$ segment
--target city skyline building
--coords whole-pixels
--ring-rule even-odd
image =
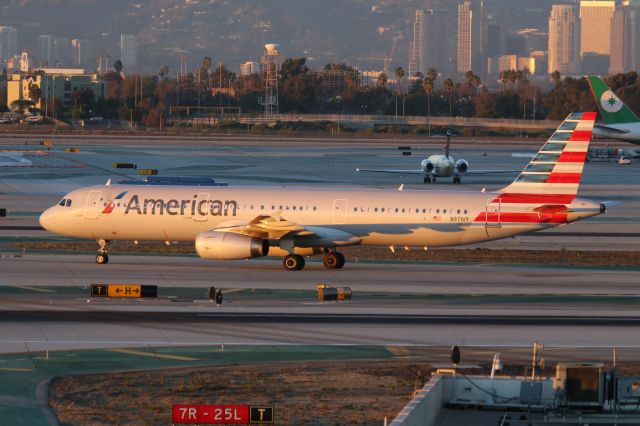
[[[425,10],[416,10],[413,23],[413,34],[412,41],[410,41],[409,46],[408,76],[414,76],[418,73],[425,74]]]
[[[580,71],[580,22],[578,19],[577,12],[574,5],[562,4],[552,6],[549,19],[548,44],[548,73],[550,74],[557,71],[564,75],[577,75]]]
[[[453,72],[453,67],[455,56],[454,51],[455,29],[450,23],[453,18],[453,14],[449,11],[444,9],[429,9],[424,12],[425,34],[424,71],[425,75],[429,68],[435,68],[438,72],[448,74]]]
[[[16,28],[11,26],[0,26],[0,61],[3,65],[6,60],[13,57],[17,55],[18,51],[17,48],[18,32]]]
[[[75,67],[80,67],[95,66],[93,54],[93,44],[91,40],[85,39],[76,39],[71,39],[71,65]]]
[[[615,6],[615,0],[580,0],[580,53],[582,57],[587,53],[593,53],[601,55],[609,55],[611,46],[611,22]]]
[[[486,30],[482,28],[486,25],[486,19],[484,15],[484,3],[482,0],[474,1],[467,0],[457,6],[457,47],[456,51],[457,61],[457,73],[463,74],[471,70],[484,76],[487,73],[486,60],[484,53],[486,41]]]
[[[137,65],[137,36],[132,34],[126,34],[122,33],[120,40],[120,59],[122,63],[124,69],[129,69]]]
[[[53,41],[54,37],[51,35],[41,35],[37,37],[37,49],[38,53],[37,58],[38,63],[42,66],[46,66],[47,67],[52,66]]]

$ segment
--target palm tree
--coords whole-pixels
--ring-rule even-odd
[[[447,93],[449,100],[449,107],[450,117],[452,117],[452,98],[454,87],[454,83],[452,79],[451,78],[447,78],[444,82],[444,92]]]
[[[379,85],[380,85],[384,88],[386,88],[386,86],[388,79],[385,73],[383,72],[381,72],[377,80]]]
[[[430,119],[430,100],[433,94],[435,80],[438,78],[438,72],[433,68],[428,68],[427,75],[422,82],[424,91],[427,96],[427,117],[428,131],[429,135],[431,134]]]
[[[398,111],[398,104],[397,106],[398,98],[398,92],[403,89],[402,88],[401,86],[402,80],[405,74],[404,70],[402,67],[398,67],[395,69],[396,85],[396,118],[398,114],[397,109]],[[403,94],[403,117],[404,115],[404,92]]]

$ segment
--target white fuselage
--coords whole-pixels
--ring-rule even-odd
[[[596,125],[593,129],[593,134],[598,137],[622,140],[635,144],[640,144],[640,122],[631,122],[633,123],[612,124],[608,124],[601,126]],[[609,129],[621,130],[619,132],[610,130]]]
[[[449,191],[414,191],[296,188],[189,187],[173,186],[111,185],[82,188],[65,196],[68,206],[55,205],[43,213],[40,220],[43,227],[55,233],[79,238],[118,240],[194,241],[199,233],[217,228],[247,223],[262,215],[277,216],[305,227],[320,227],[339,230],[357,237],[358,244],[376,246],[404,246],[421,247],[462,245],[491,240],[555,226],[601,213],[600,204],[575,198],[568,207],[570,213],[535,213],[536,205],[502,205],[496,201],[497,193]],[[293,242],[297,246],[304,245],[303,238],[296,237]]]

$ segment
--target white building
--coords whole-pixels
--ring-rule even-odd
[[[71,65],[74,66],[81,67],[96,65],[91,63],[93,59],[93,44],[91,40],[83,39],[71,39]]]

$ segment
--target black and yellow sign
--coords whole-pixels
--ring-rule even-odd
[[[40,145],[45,146],[52,146],[54,144],[53,140],[44,140],[40,142]]]
[[[250,424],[274,424],[274,411],[273,407],[263,406],[255,406],[251,405],[250,408]]]
[[[156,169],[139,169],[138,172],[139,175],[158,175],[158,170]]]
[[[77,153],[79,152],[79,148],[75,147],[69,147],[65,149],[65,152],[70,153]]]
[[[91,296],[94,297],[123,298],[157,298],[157,285],[126,284],[91,284]]]

